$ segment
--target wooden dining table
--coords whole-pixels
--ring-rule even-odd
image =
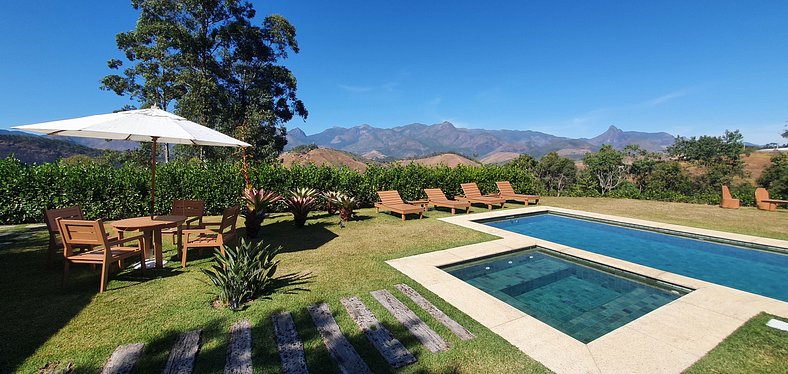
[[[119,231],[138,231],[143,233],[143,247],[147,258],[151,257],[152,251],[155,258],[155,267],[160,269],[163,265],[163,258],[162,235],[161,230],[165,228],[176,227],[183,223],[187,218],[186,216],[168,215],[162,216],[150,216],[129,218],[111,222],[112,227]]]

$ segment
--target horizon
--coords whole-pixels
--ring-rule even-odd
[[[722,135],[725,130],[740,130],[747,142],[757,144],[784,143],[780,135],[785,129],[788,76],[788,23],[780,16],[788,11],[788,3],[765,4],[667,1],[656,4],[624,4],[604,1],[591,4],[571,4],[506,2],[483,6],[473,2],[458,2],[448,6],[408,1],[392,4],[374,4],[358,1],[330,4],[279,0],[264,2],[254,1],[258,23],[266,14],[281,13],[296,27],[300,52],[281,62],[298,78],[298,94],[311,114],[304,123],[299,117],[285,124],[288,129],[298,128],[311,135],[332,127],[350,128],[364,124],[380,128],[393,128],[409,124],[450,122],[458,128],[533,131],[570,138],[591,138],[614,126],[625,131],[666,132],[674,136]],[[15,56],[0,62],[0,130],[13,126],[110,112],[132,101],[99,88],[99,79],[110,72],[105,61],[123,56],[115,45],[115,34],[133,29],[137,16],[129,2],[93,2],[66,4],[58,2],[1,4],[0,48]]]

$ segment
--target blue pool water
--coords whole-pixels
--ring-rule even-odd
[[[536,250],[528,250],[443,268],[447,272],[582,342],[587,343],[681,296],[680,292],[651,286],[582,265]]]
[[[538,214],[486,223],[487,225],[635,263],[778,299],[788,302],[788,255],[774,252],[764,251],[642,230],[554,214]]]

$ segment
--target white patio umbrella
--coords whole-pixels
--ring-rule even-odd
[[[155,195],[156,147],[157,142],[206,146],[247,147],[251,145],[163,110],[154,107],[147,109],[134,110],[55,121],[11,127],[20,130],[52,135],[95,138],[115,140],[149,141],[153,142],[151,193],[151,215],[153,215],[153,207]]]

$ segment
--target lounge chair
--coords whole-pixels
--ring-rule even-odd
[[[177,244],[176,248],[180,252],[182,245],[181,240],[182,236],[180,234],[183,229],[197,229],[204,228],[203,219],[205,208],[205,203],[201,200],[181,200],[175,199],[172,204],[170,215],[183,216],[187,217],[187,220],[181,225],[177,227],[166,228],[161,231],[163,235],[172,235],[173,244]]]
[[[733,198],[729,190],[728,186],[724,185],[722,187],[722,197],[720,207],[728,209],[737,209],[740,207],[740,203],[739,199]],[[757,192],[756,195],[757,197]]]
[[[390,190],[388,191],[378,191],[377,193],[381,201],[375,204],[376,211],[379,213],[381,209],[390,211],[401,215],[402,221],[405,221],[407,214],[419,214],[419,219],[423,218],[424,207],[405,203],[400,196],[397,190]]]
[[[493,205],[500,204],[502,209],[504,207],[506,200],[504,198],[491,195],[482,195],[480,190],[476,183],[464,183],[460,185],[464,192],[464,196],[458,197],[456,199],[468,201],[470,203],[478,203],[487,205],[488,209],[492,211]]]
[[[62,285],[66,286],[71,263],[84,263],[94,265],[101,265],[101,281],[99,292],[104,292],[107,288],[110,267],[113,262],[117,262],[119,267],[123,268],[123,259],[139,256],[143,275],[145,270],[145,255],[142,244],[143,235],[138,235],[121,239],[108,238],[102,220],[91,221],[57,218],[56,222],[64,245],[64,271]],[[74,252],[75,247],[88,247],[101,249],[93,249],[79,253]],[[136,240],[136,246],[122,246]]]
[[[182,267],[186,267],[186,261],[189,248],[207,248],[218,247],[223,255],[224,253],[224,245],[231,243],[236,240],[236,225],[240,209],[239,206],[234,206],[224,210],[222,216],[221,222],[217,223],[204,223],[205,228],[193,229],[185,229],[181,231],[183,248],[181,254]],[[207,227],[209,226],[218,226],[215,230]]]
[[[527,205],[532,201],[537,205],[541,197],[539,195],[519,194],[515,192],[510,182],[508,181],[497,181],[496,184],[498,188],[499,192],[498,196],[508,200],[520,201]]]
[[[757,188],[755,191],[755,197],[757,208],[763,210],[772,211],[776,211],[778,204],[784,204],[788,205],[788,200],[782,200],[770,199],[768,191],[764,188]]]
[[[431,189],[424,189],[428,199],[428,206],[430,205],[436,207],[442,207],[451,209],[451,214],[454,215],[457,209],[465,209],[468,214],[471,205],[469,201],[464,201],[452,200],[448,199],[442,190],[438,188],[433,188]]]

